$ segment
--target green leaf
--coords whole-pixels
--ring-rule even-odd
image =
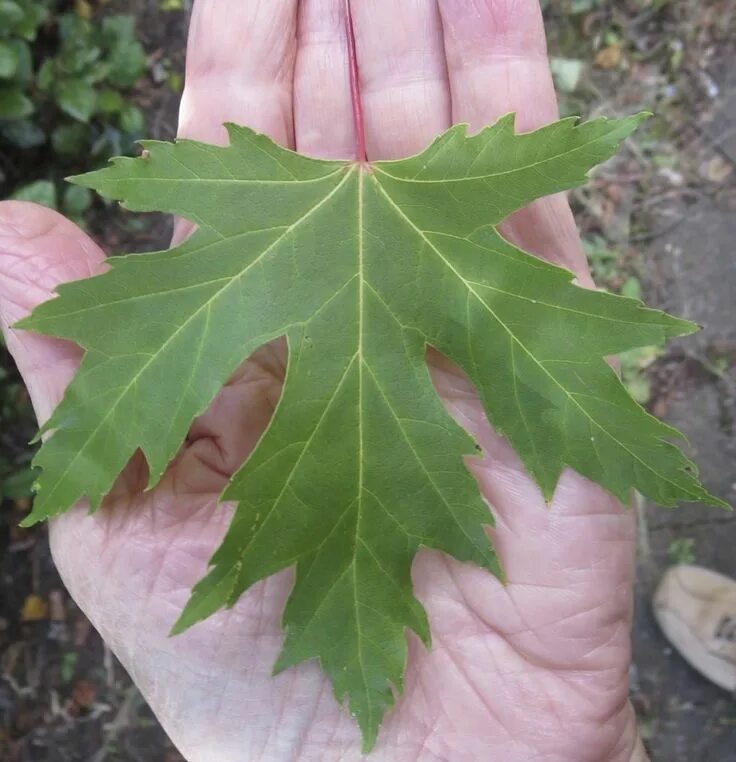
[[[84,213],[89,207],[92,201],[92,194],[88,189],[80,186],[70,185],[64,191],[62,207],[65,214],[72,217],[78,217]]]
[[[94,30],[90,21],[74,13],[67,13],[61,15],[58,20],[58,26],[59,36],[63,46],[74,45],[88,46],[94,37]]]
[[[106,159],[114,155],[135,153],[135,142],[124,141],[120,132],[117,128],[107,125],[104,129],[102,133],[95,138],[90,149],[90,154],[97,159]]]
[[[15,191],[12,195],[12,199],[33,202],[53,209],[57,209],[57,198],[56,189],[52,181],[45,180],[39,180],[23,186]]]
[[[573,14],[579,14],[588,12],[594,9],[598,5],[598,0],[571,0],[570,11]]]
[[[116,15],[105,17],[102,21],[101,29],[102,37],[106,45],[110,47],[118,44],[135,42],[136,37],[135,30],[135,17],[131,15]]]
[[[32,114],[34,110],[33,104],[27,96],[21,91],[16,89],[0,87],[0,120],[9,120],[22,119]]]
[[[99,33],[95,26],[88,20],[74,13],[67,13],[58,18],[59,37],[61,41],[60,50],[57,57],[60,71],[82,78],[94,73],[99,63],[102,52],[99,42]]]
[[[10,79],[14,77],[18,68],[19,62],[19,57],[17,51],[8,43],[0,41],[0,79]]]
[[[46,92],[50,91],[56,78],[56,64],[53,58],[46,58],[43,62],[38,71],[36,78],[36,82],[38,89],[42,92]]]
[[[106,60],[109,66],[107,81],[111,84],[118,87],[130,87],[145,73],[147,60],[145,52],[142,46],[136,42],[116,44],[111,50]]]
[[[0,0],[0,31],[14,31],[17,25],[23,22],[25,15],[22,7],[17,3],[10,0]]]
[[[135,136],[139,136],[142,132],[145,126],[145,118],[143,112],[137,107],[131,104],[127,104],[120,113],[119,122],[119,126],[122,132]]]
[[[54,150],[61,155],[71,157],[79,156],[89,148],[90,136],[90,130],[88,125],[79,123],[62,125],[54,129],[51,137]]]
[[[10,475],[4,476],[0,475],[0,498],[13,500],[17,500],[21,498],[28,497],[32,494],[32,487],[37,475],[32,469],[26,468]]]
[[[95,80],[100,57],[102,52],[100,48],[92,45],[74,44],[69,44],[58,58],[60,68],[64,72],[75,76],[85,81]]]
[[[620,292],[623,296],[640,300],[642,295],[640,282],[638,278],[632,276],[625,281],[621,287]]]
[[[14,26],[14,33],[28,41],[35,41],[38,29],[43,22],[47,19],[49,11],[45,4],[36,0],[23,0],[20,5],[23,16]]]
[[[28,43],[23,40],[17,39],[12,39],[7,42],[14,54],[16,59],[16,67],[13,76],[16,83],[25,85],[32,79],[33,73],[33,65],[31,49]]]
[[[56,103],[62,110],[73,118],[84,123],[88,122],[95,110],[97,101],[97,93],[93,86],[80,79],[71,79],[59,84],[56,94]]]
[[[637,402],[643,404],[649,401],[651,394],[650,384],[645,370],[663,353],[661,347],[657,346],[636,348],[620,353],[619,358],[622,380],[628,391]]]
[[[125,103],[123,97],[118,91],[110,89],[105,89],[98,94],[97,105],[98,111],[103,114],[113,114],[121,112],[125,108]]]
[[[0,134],[7,140],[15,146],[22,149],[34,148],[44,144],[46,141],[46,135],[42,128],[34,122],[30,120],[17,120],[5,123],[0,126]]]
[[[117,87],[130,87],[138,80],[145,71],[147,62],[145,51],[135,38],[135,19],[131,16],[112,16],[103,20],[102,29],[102,37],[108,49],[106,61],[109,66],[109,70],[107,78],[109,83]]]
[[[563,93],[571,93],[576,90],[580,81],[584,66],[582,60],[556,57],[550,58],[550,66],[554,79],[556,87]]]
[[[512,444],[548,500],[567,465],[626,500],[632,488],[667,506],[688,499],[726,505],[701,486],[692,463],[668,440],[678,432],[648,415],[632,400],[604,357],[695,331],[695,326],[629,299],[575,286],[571,273],[523,252],[502,238],[496,227],[506,216],[535,199],[583,184],[591,167],[607,159],[643,119],[561,121],[532,133],[517,135],[510,115],[471,138],[463,125],[451,128],[417,157],[364,167],[350,162],[312,160],[291,152],[244,127],[229,125],[230,146],[224,149],[182,139],[174,144],[146,141],[144,159],[116,159],[110,167],[74,180],[122,202],[131,210],[172,212],[198,224],[197,232],[171,251],[114,259],[106,275],[59,288],[59,295],[16,326],[75,341],[86,349],[82,366],[44,431],[51,432],[34,463],[43,469],[30,523],[59,514],[85,494],[94,511],[137,449],[146,456],[153,486],[181,447],[194,417],[203,412],[239,364],[260,345],[284,334],[290,357],[283,393],[269,428],[221,497],[239,504],[230,529],[174,629],[176,633],[235,601],[253,582],[296,565],[296,581],[284,613],[285,639],[276,670],[316,657],[331,680],[338,702],[347,697],[369,749],[401,683],[407,655],[406,629],[430,642],[426,615],[412,593],[410,566],[419,547],[430,547],[498,574],[498,563],[485,529],[492,517],[463,461],[475,443],[451,418],[435,392],[424,358],[430,344],[460,365],[474,382],[491,424]]]

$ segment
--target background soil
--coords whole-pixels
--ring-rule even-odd
[[[596,0],[551,1],[546,6],[550,50],[565,113],[622,115],[645,107],[657,114],[619,157],[597,173],[591,185],[573,195],[577,218],[598,279],[613,290],[642,289],[649,302],[704,325],[696,337],[635,358],[627,378],[652,411],[684,431],[709,489],[736,503],[736,257],[736,74],[731,64],[736,47],[736,1],[630,0],[621,3]],[[0,759],[17,762],[172,762],[180,759],[132,683],[63,589],[50,557],[45,527],[17,530],[18,519],[28,510],[27,498],[4,499],[0,517]],[[691,670],[668,646],[651,617],[649,600],[662,570],[675,561],[696,561],[736,578],[736,521],[731,515],[694,506],[675,511],[640,505],[639,572],[631,686],[647,745],[655,762],[736,762],[736,701]],[[105,11],[135,12],[142,41],[149,54],[149,75],[137,86],[135,100],[147,110],[149,136],[167,138],[175,134],[177,94],[161,82],[161,71],[183,71],[187,3],[138,0],[106,4]],[[0,464],[23,469],[34,430],[26,397],[8,354],[0,347]],[[109,252],[165,247],[170,227],[165,217],[126,215],[100,202],[88,224]]]

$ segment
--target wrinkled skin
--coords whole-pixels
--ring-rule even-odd
[[[549,508],[509,447],[491,432],[472,389],[457,370],[430,354],[436,385],[452,413],[482,444],[486,457],[470,466],[497,518],[493,538],[510,581],[505,588],[488,574],[432,551],[421,551],[412,567],[416,594],[427,608],[435,642],[430,653],[411,635],[405,694],[385,720],[373,758],[376,762],[483,761],[626,762],[645,759],[627,695],[635,527],[633,516],[602,490],[572,472],[565,472]],[[307,663],[270,677],[281,640],[279,620],[293,577],[289,569],[251,588],[235,606],[171,640],[166,634],[225,531],[232,509],[216,505],[217,494],[256,442],[277,401],[285,363],[283,343],[275,342],[245,364],[193,428],[184,449],[155,491],[140,494],[146,464],[133,462],[100,512],[88,519],[83,504],[51,523],[53,556],[72,595],[124,664],[189,762],[353,761],[361,758],[357,725],[337,704],[317,664]],[[370,159],[394,158],[416,152],[453,122],[468,121],[474,130],[510,111],[518,111],[519,129],[530,129],[557,118],[538,2],[530,0],[352,0]],[[353,157],[355,140],[349,95],[342,0],[198,0],[195,4],[181,112],[181,135],[224,142],[223,120],[245,123],[304,153],[327,157]],[[0,204],[0,322],[42,422],[47,418],[74,372],[80,353],[74,346],[8,328],[65,281],[87,277],[104,269],[102,251],[69,222],[48,210],[13,202]],[[507,220],[503,232],[520,246],[574,269],[581,284],[592,285],[567,200],[552,196]]]

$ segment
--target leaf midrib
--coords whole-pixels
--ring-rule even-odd
[[[367,703],[368,727],[373,728],[373,706],[369,698],[368,683],[363,654],[362,636],[358,596],[357,564],[358,560],[357,546],[361,539],[361,524],[363,516],[364,450],[363,405],[363,391],[364,381],[363,377],[364,303],[365,280],[364,263],[364,203],[363,198],[365,178],[365,172],[360,171],[358,183],[357,216],[359,301],[358,299],[358,346],[356,354],[358,363],[358,458],[357,513],[355,527],[354,548],[355,548],[352,566],[352,580],[356,629],[356,644],[359,666]]]

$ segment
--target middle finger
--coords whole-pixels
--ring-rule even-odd
[[[356,42],[360,87],[364,112],[367,152],[369,160],[392,159],[416,153],[450,126],[451,110],[441,23],[435,0],[352,0],[351,5]],[[297,55],[295,98],[298,105],[295,129],[297,147],[322,156],[335,156],[335,144],[339,145],[346,158],[354,158],[352,115],[346,76],[347,68],[346,43],[344,33],[344,0],[305,0],[300,20],[309,19],[309,35],[312,41],[321,40],[322,44],[301,45]],[[330,109],[325,110],[325,91],[333,90]],[[320,57],[332,56],[331,67],[320,63]]]

